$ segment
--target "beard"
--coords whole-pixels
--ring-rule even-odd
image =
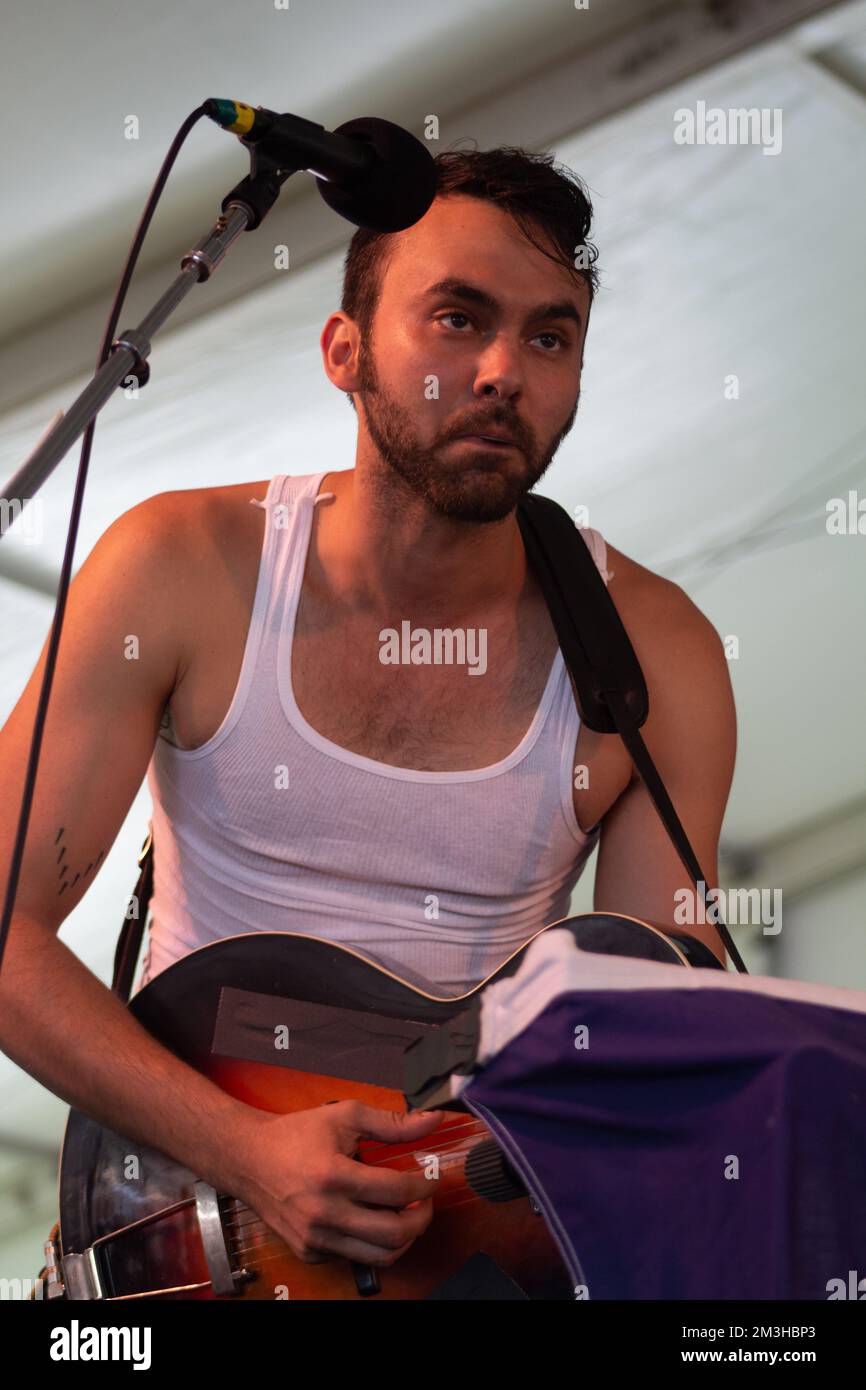
[[[451,450],[450,458],[443,457],[444,448],[461,434],[472,432],[472,425],[427,444],[419,438],[414,422],[417,412],[411,412],[388,394],[380,384],[368,340],[363,338],[359,359],[359,384],[357,393],[363,404],[366,427],[385,467],[380,479],[385,490],[399,490],[400,481],[438,515],[467,522],[486,523],[504,520],[545,473],[576,417],[580,392],[564,425],[540,454],[524,437],[525,432],[502,408],[477,428],[499,428],[516,440],[517,448],[506,451],[480,443]]]

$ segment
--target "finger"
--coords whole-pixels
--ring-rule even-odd
[[[441,1178],[427,1175],[435,1171],[415,1167],[406,1170],[366,1164],[360,1161],[333,1156],[332,1174],[341,1194],[357,1202],[365,1202],[385,1207],[402,1208],[411,1202],[431,1198],[439,1189]]]
[[[442,1111],[423,1111],[405,1112],[381,1110],[360,1102],[346,1102],[345,1109],[339,1117],[343,1124],[350,1126],[356,1137],[364,1137],[392,1143],[409,1142],[433,1132],[442,1122],[445,1117]]]
[[[415,1207],[397,1212],[381,1208],[369,1209],[347,1201],[333,1204],[328,1217],[328,1226],[314,1226],[308,1234],[307,1243],[317,1249],[336,1250],[335,1241],[341,1238],[363,1243],[381,1257],[406,1248],[428,1228],[432,1215],[431,1201],[420,1203]]]

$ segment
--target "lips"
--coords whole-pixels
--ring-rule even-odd
[[[477,439],[481,441],[498,445],[507,445],[514,446],[515,441],[508,437],[497,435],[486,435],[478,433],[463,435],[462,438],[469,439]]]

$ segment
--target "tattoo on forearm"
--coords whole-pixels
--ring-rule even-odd
[[[71,872],[66,857],[66,845],[64,844],[60,849],[57,857],[58,871],[60,886],[58,896],[62,895],[66,888],[74,887],[79,878],[85,877],[93,869],[98,865],[104,854],[104,850],[100,850],[95,860],[91,861],[83,871],[79,870],[73,877],[69,877]],[[59,845],[64,833],[65,828],[61,826],[55,840],[55,848]]]

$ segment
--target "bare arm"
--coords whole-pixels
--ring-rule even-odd
[[[235,1175],[223,1170],[225,1155],[212,1151],[212,1139],[252,1109],[229,1097],[153,1039],[56,934],[97,875],[145,775],[164,706],[176,681],[183,654],[178,632],[183,619],[179,560],[185,541],[182,512],[169,493],[133,508],[109,527],[72,581],[48,712],[16,904],[0,976],[0,1047],[17,1063],[62,1098],[110,1128],[168,1152],[210,1180],[224,1184]],[[46,648],[0,735],[0,880],[5,890]]]
[[[736,714],[728,666],[723,645],[713,625],[680,588],[665,581],[650,588],[644,603],[634,608],[629,633],[647,679],[651,709],[642,734],[707,879],[707,889],[718,887],[718,844],[736,757]],[[709,947],[724,965],[727,953],[717,931],[710,923],[680,921],[683,891],[697,893],[639,775],[633,767],[630,782],[603,819],[594,894],[595,910],[630,914],[661,927],[687,931]]]

